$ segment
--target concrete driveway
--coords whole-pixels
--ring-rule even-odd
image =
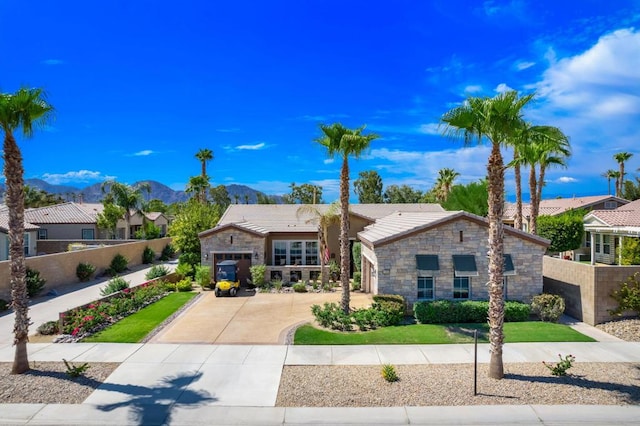
[[[238,297],[216,297],[212,291],[203,292],[201,298],[179,316],[161,332],[152,338],[149,343],[206,343],[229,344],[284,344],[288,332],[295,325],[314,320],[310,308],[314,304],[321,305],[326,302],[340,302],[341,294],[340,289],[331,293],[282,293],[278,294],[262,293],[253,294],[243,290]],[[371,295],[357,292],[351,294],[351,307],[368,307],[372,301]]]

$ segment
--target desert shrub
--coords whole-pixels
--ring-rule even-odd
[[[312,313],[317,321],[323,327],[343,331],[351,331],[353,328],[353,322],[351,316],[343,311],[338,304],[325,302],[323,307],[314,304],[311,308]]]
[[[176,283],[176,290],[179,292],[185,292],[192,291],[192,283],[190,279],[188,278],[184,278]]]
[[[549,322],[558,322],[565,309],[565,304],[564,300],[561,296],[552,294],[541,294],[534,297],[531,304],[532,310],[542,321]]]
[[[388,382],[394,382],[399,380],[399,378],[396,371],[394,366],[389,364],[386,364],[382,366],[381,374],[384,379]]]
[[[164,261],[166,261],[172,259],[175,255],[175,251],[174,247],[170,244],[167,244],[162,250],[160,255],[159,260]]]
[[[304,281],[293,284],[293,288],[294,292],[299,293],[303,293],[307,292],[306,284]]]
[[[178,264],[174,272],[181,279],[188,277],[190,277],[193,273],[193,266],[187,263],[178,263]]]
[[[129,287],[130,283],[121,277],[115,277],[108,281],[106,286],[101,289],[100,292],[101,296],[106,296],[123,290]]]
[[[176,283],[174,283],[167,281],[161,281],[161,284],[160,284],[165,291],[169,292],[173,292],[177,291],[176,287]]]
[[[575,358],[572,354],[567,355],[563,358],[560,353],[558,355],[560,361],[555,363],[555,364],[543,362],[544,365],[550,370],[552,375],[557,376],[567,376],[567,370],[572,367],[573,362],[575,362]]]
[[[519,322],[528,321],[530,317],[531,313],[531,306],[525,303],[514,301],[507,301],[504,306],[505,320],[507,322]]]
[[[170,273],[169,268],[163,265],[153,265],[145,275],[145,279],[150,280],[168,275]]]
[[[357,291],[361,289],[361,272],[354,272],[353,276],[353,280],[351,284],[351,290],[353,291]]]
[[[63,361],[66,367],[66,374],[72,378],[76,378],[85,375],[86,370],[90,368],[89,364],[86,362],[80,365],[75,365],[63,358]]]
[[[9,309],[9,302],[3,299],[0,299],[0,311],[5,311]]]
[[[331,259],[328,264],[331,280],[336,281],[340,279],[341,268],[337,261],[335,259]]]
[[[59,322],[57,321],[47,321],[39,326],[37,329],[37,332],[42,335],[54,335],[59,333]]]
[[[150,264],[154,262],[155,258],[155,252],[150,247],[146,246],[142,254],[142,263],[145,264]]]
[[[27,267],[25,281],[26,279],[27,292],[29,297],[33,297],[40,293],[46,284],[46,280],[40,276],[40,272],[34,269]]]
[[[211,268],[208,266],[197,266],[195,274],[195,282],[203,288],[212,288],[211,272]]]
[[[358,309],[352,312],[351,316],[354,322],[360,331],[365,331],[375,327],[372,327],[372,325],[376,324],[376,312],[372,309]]]
[[[250,267],[251,280],[254,286],[259,287],[264,287],[266,282],[265,278],[266,270],[266,265],[262,264],[254,265]]]
[[[111,276],[115,276],[120,273],[124,272],[127,268],[128,263],[128,259],[119,253],[114,256],[111,262],[109,267],[106,272]]]
[[[611,296],[618,304],[617,308],[609,311],[610,314],[615,315],[621,315],[626,311],[633,311],[640,315],[640,273],[637,272],[633,275],[628,277],[626,281],[621,284],[619,289],[612,292]]]
[[[79,280],[82,281],[86,281],[90,280],[93,274],[95,273],[96,269],[92,264],[84,262],[80,262],[82,263],[79,263],[76,269],[76,274]]]

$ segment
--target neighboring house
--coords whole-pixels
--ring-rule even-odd
[[[603,195],[601,196],[594,196],[550,199],[540,201],[539,215],[557,216],[570,210],[584,209],[588,211],[595,210],[612,210],[629,202],[621,198],[609,195]],[[512,227],[514,226],[516,211],[516,203],[506,203],[503,216],[503,223]],[[528,224],[531,213],[531,205],[528,203],[523,203],[522,209],[523,223],[523,230],[528,231],[529,227]]]
[[[391,293],[403,295],[410,305],[420,300],[447,299],[455,300],[488,299],[488,265],[487,246],[489,221],[484,218],[464,211],[421,213],[397,212],[381,218],[357,234],[362,243],[362,287],[364,291],[375,293]],[[504,227],[504,289],[505,299],[529,302],[533,296],[541,293],[543,288],[542,259],[550,241],[510,227]]]
[[[8,260],[9,256],[9,239],[8,232],[9,227],[8,220],[8,211],[5,209],[0,209],[0,261]],[[36,254],[36,242],[38,226],[28,223],[25,220],[24,249],[25,256],[32,256]]]
[[[83,203],[68,202],[44,207],[25,209],[25,220],[39,226],[37,238],[40,240],[92,240],[100,238],[104,238],[97,226],[97,215],[103,211],[103,205],[98,203]]]
[[[246,280],[250,276],[249,269],[252,264],[265,264],[267,268],[267,279],[281,279],[286,282],[291,281],[315,279],[320,275],[320,257],[318,241],[318,226],[313,215],[297,213],[302,205],[292,204],[232,204],[226,210],[216,227],[199,234],[201,245],[201,261],[203,265],[211,265],[213,273],[217,262],[224,260],[237,260],[239,264],[239,274],[242,284],[246,284]],[[432,212],[440,212],[444,211],[440,205],[434,204],[350,204],[350,227],[349,236],[351,243],[357,241],[357,234],[374,221],[395,211]],[[329,252],[327,257],[339,262],[339,224],[329,227],[327,238]],[[326,204],[313,205],[319,212],[324,213],[330,206]]]
[[[602,263],[611,265],[620,263],[620,253],[616,256],[617,248],[622,245],[624,238],[640,238],[640,200],[636,200],[613,210],[596,210],[592,211],[585,216],[584,221],[588,244],[587,244],[590,254],[591,264]]]
[[[136,233],[142,228],[144,222],[147,221],[151,222],[160,229],[160,236],[162,237],[166,236],[169,223],[168,217],[164,214],[160,212],[150,212],[141,214],[140,212],[131,211],[130,222],[130,235],[132,239],[135,238]],[[117,234],[119,239],[124,239],[126,225],[124,219],[118,221],[117,228]]]

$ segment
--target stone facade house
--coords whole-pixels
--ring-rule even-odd
[[[225,260],[237,260],[239,264],[239,273],[241,284],[246,284],[251,265],[263,264],[267,266],[266,280],[281,280],[285,282],[316,279],[320,274],[320,261],[317,216],[308,213],[300,214],[301,205],[291,204],[233,204],[228,207],[216,227],[199,234],[201,245],[201,263],[212,267],[212,273],[217,262]],[[395,211],[420,212],[443,212],[442,206],[435,204],[351,204],[350,209],[350,229],[349,238],[352,244],[357,240],[357,234],[378,219]],[[328,252],[324,254],[327,259],[339,262],[339,224],[329,226],[327,234]],[[320,214],[325,214],[330,205],[318,204],[310,206]]]
[[[364,291],[375,293],[402,294],[410,305],[420,300],[446,299],[457,300],[488,300],[487,284],[488,280],[488,219],[462,211],[421,213],[397,212],[379,219],[357,234],[362,244],[362,287]],[[504,242],[505,265],[504,278],[505,299],[529,302],[532,297],[542,292],[543,285],[542,262],[549,241],[505,225]]]

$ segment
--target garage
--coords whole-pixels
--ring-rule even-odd
[[[212,271],[217,271],[217,263],[227,260],[233,260],[238,262],[238,275],[241,287],[247,287],[248,285],[247,279],[250,279],[250,271],[252,256],[252,252],[227,252],[223,253],[214,253],[213,260]]]

